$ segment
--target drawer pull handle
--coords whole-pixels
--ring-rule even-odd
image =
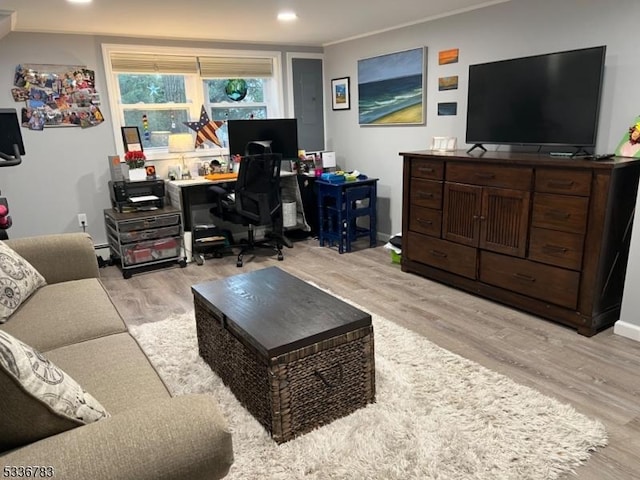
[[[570,215],[570,213],[556,210],[550,210],[545,214],[549,217],[559,220],[564,220],[569,219]]]
[[[575,183],[574,181],[570,180],[566,181],[558,180],[550,180],[547,185],[550,187],[559,188],[568,188],[572,187]]]
[[[419,198],[423,199],[425,198],[430,199],[434,197],[433,193],[428,193],[420,192],[418,195]]]
[[[546,253],[555,254],[563,254],[567,253],[568,249],[564,247],[562,247],[555,245],[547,244],[542,247],[542,250],[548,252]]]
[[[431,251],[432,255],[443,258],[446,258],[447,256],[447,254],[446,253],[441,251],[435,250],[432,249]]]
[[[429,167],[419,167],[419,169],[417,169],[421,172],[428,173],[433,173],[434,171],[434,169]]]
[[[433,223],[434,222],[430,220],[420,219],[422,218],[417,218],[417,222],[421,224],[432,225]]]
[[[343,378],[343,369],[342,364],[338,364],[328,369],[324,373],[317,370],[314,373],[327,387],[332,388],[339,386],[342,382]],[[329,371],[337,372],[337,374],[333,373]],[[331,375],[332,379],[329,378]]]
[[[486,179],[491,179],[495,178],[495,174],[491,173],[476,173],[476,177]]]
[[[514,273],[512,276],[517,279],[527,281],[532,283],[536,281],[536,278],[525,274],[518,273]]]

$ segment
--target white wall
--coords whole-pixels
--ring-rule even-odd
[[[513,0],[506,3],[393,31],[330,46],[325,49],[325,84],[333,78],[351,76],[352,108],[347,111],[327,111],[327,147],[336,151],[339,163],[347,170],[356,169],[368,175],[379,178],[379,232],[386,234],[401,232],[402,188],[402,165],[398,152],[427,149],[433,136],[457,136],[460,149],[465,147],[466,98],[468,65],[490,61],[607,44],[604,87],[596,152],[601,153],[614,151],[623,134],[640,111],[636,85],[640,76],[640,65],[637,44],[637,22],[640,17],[640,2],[636,0]],[[357,60],[420,46],[428,47],[426,100],[427,104],[426,126],[358,127]],[[633,293],[640,284],[640,232],[634,232],[633,258],[630,265],[623,312],[625,320],[640,326],[640,298],[630,305]],[[438,66],[437,52],[451,48],[460,48],[459,64]],[[438,76],[459,75],[459,90],[438,93],[437,85]],[[437,117],[437,102],[458,101],[458,116]]]
[[[0,90],[0,107],[22,109],[25,102],[15,102],[10,94],[16,65],[21,63],[40,64],[85,65],[96,72],[96,88],[101,96],[101,109],[106,121],[92,128],[46,128],[42,131],[22,130],[26,153],[20,166],[0,169],[0,193],[8,198],[13,225],[8,234],[12,238],[43,234],[79,231],[77,213],[87,213],[88,231],[97,245],[107,243],[102,210],[111,206],[107,183],[110,178],[107,156],[116,154],[116,142],[121,142],[120,138],[115,139],[108,106],[109,102],[101,50],[102,43],[125,43],[203,48],[282,51],[284,87],[287,92],[284,60],[287,52],[320,52],[319,48],[201,42],[187,42],[75,35],[12,33],[0,39],[0,72],[4,72]]]

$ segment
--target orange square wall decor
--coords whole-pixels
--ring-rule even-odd
[[[449,64],[453,63],[457,63],[459,58],[459,49],[454,49],[444,50],[439,52],[439,65]]]

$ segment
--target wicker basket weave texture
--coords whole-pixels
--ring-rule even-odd
[[[197,330],[200,355],[221,378],[247,410],[252,413],[278,443],[282,443],[361,408],[375,400],[374,347],[372,326],[367,326],[269,359],[259,356],[254,350],[249,349],[223,326],[223,314],[215,313],[195,298]]]

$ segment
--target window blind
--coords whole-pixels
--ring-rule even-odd
[[[245,77],[269,77],[273,76],[273,63],[271,58],[261,57],[263,58],[235,57],[199,57],[200,71],[202,77],[217,77],[222,78]]]
[[[167,55],[157,54],[136,53],[111,53],[111,60],[112,70],[116,72],[139,73],[163,73],[167,74],[178,73],[186,74],[191,73],[198,73],[198,68],[197,57],[193,56]]]

